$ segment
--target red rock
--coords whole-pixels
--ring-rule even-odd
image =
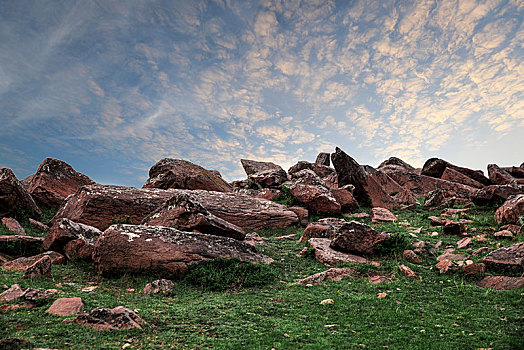
[[[233,189],[227,182],[223,180],[218,172],[207,170],[200,166],[185,160],[178,159],[164,158],[155,164],[149,171],[149,178],[142,188],[175,189],[185,189],[194,190],[198,189],[211,191],[224,192],[229,192]]]
[[[355,221],[351,221],[340,228],[339,233],[333,240],[331,243],[331,248],[347,252],[361,254],[371,254],[375,252],[380,245],[390,237],[389,234],[376,231],[376,230],[369,226]]]
[[[507,172],[512,176],[515,178],[520,179],[524,178],[524,168],[512,166],[513,167],[502,167],[500,168]]]
[[[330,191],[321,178],[312,171],[306,169],[293,174],[293,180],[286,185],[289,187],[290,193],[297,202],[307,207],[311,211],[312,211],[324,214],[337,214],[341,212],[341,206],[333,196]]]
[[[467,237],[462,239],[457,242],[457,248],[460,249],[467,247],[468,245],[472,243],[472,242],[471,238],[467,238]]]
[[[490,179],[486,178],[481,170],[473,170],[466,168],[457,166],[450,163],[444,160],[437,158],[431,158],[426,161],[421,171],[421,174],[437,178],[441,178],[446,168],[449,168],[456,171],[485,185],[490,185]]]
[[[16,177],[10,168],[0,168],[0,217],[8,217],[14,215],[17,209],[23,210],[26,214],[40,215],[42,214],[40,210],[29,193],[22,184]]]
[[[477,256],[481,254],[483,254],[489,251],[491,249],[488,247],[483,247],[479,248],[472,253],[473,256]]]
[[[512,184],[510,185],[495,185],[487,186],[472,193],[471,198],[474,204],[479,205],[492,205],[502,203],[507,200],[510,196],[515,195],[524,194],[524,185],[520,184]]]
[[[11,302],[23,296],[25,292],[25,289],[23,289],[17,284],[13,284],[10,288],[0,294],[0,302],[7,303]]]
[[[66,218],[72,221],[92,226],[100,230],[104,230],[109,227],[112,223],[119,221],[126,221],[132,223],[139,223],[150,213],[161,205],[176,193],[172,190],[150,189],[138,189],[130,187],[107,185],[92,185],[83,187],[75,194],[69,197],[52,220],[50,224],[54,224],[59,218]]]
[[[19,223],[16,219],[4,217],[1,221],[8,229],[10,231],[18,235],[26,235],[26,231],[25,230]]]
[[[518,180],[516,179],[509,173],[505,170],[500,168],[498,165],[494,164],[489,164],[488,167],[487,166],[489,178],[493,184],[498,185],[504,185],[509,184],[518,183]]]
[[[335,170],[328,166],[320,165],[312,163],[305,161],[299,161],[298,163],[289,168],[288,173],[290,175],[296,174],[298,172],[304,170],[311,170],[322,179],[331,177],[332,175],[336,175]]]
[[[24,273],[24,278],[45,277],[51,277],[51,272],[52,260],[48,255],[44,255],[38,260],[27,268]]]
[[[49,251],[47,252],[30,257],[21,257],[17,259],[4,263],[5,264],[1,267],[6,270],[15,271],[25,272],[29,267],[39,260],[45,256],[49,256],[51,260],[51,264],[64,264],[66,261],[65,257],[61,254],[53,251]]]
[[[442,210],[440,214],[442,216],[452,217],[458,215],[460,216],[462,213],[466,213],[469,209],[465,208],[463,209],[459,209],[447,208],[443,210]]]
[[[173,290],[174,284],[172,281],[166,279],[162,279],[160,280],[156,280],[152,282],[147,284],[144,288],[142,294],[145,295],[156,294],[169,295],[171,294]]]
[[[315,257],[318,261],[327,266],[335,266],[343,263],[347,263],[351,262],[356,263],[369,263],[376,266],[380,265],[377,262],[371,261],[363,257],[355,255],[348,253],[337,251],[330,247],[331,240],[326,238],[311,238],[309,241],[311,247],[314,251]]]
[[[404,265],[400,265],[399,267],[399,271],[404,275],[407,277],[413,278],[417,277],[416,276],[415,272],[410,269],[410,268]]]
[[[436,264],[436,267],[439,271],[440,275],[441,274],[448,272],[451,267],[453,266],[453,262],[451,260],[445,259],[440,261]]]
[[[347,216],[347,217],[354,218],[369,218],[370,216],[370,214],[363,212],[359,212],[361,213],[355,213],[348,215]]]
[[[453,182],[459,183],[472,187],[477,188],[481,188],[485,186],[485,185],[459,172],[451,168],[446,167],[441,177],[441,179]]]
[[[186,232],[171,228],[155,226],[131,225],[113,225],[103,233],[96,243],[93,258],[96,270],[103,275],[135,274],[140,273],[167,278],[183,275],[188,270],[188,265],[218,258],[238,258],[243,261],[249,261],[257,263],[269,263],[273,260],[258,253],[254,247],[238,240],[226,237]]]
[[[3,253],[18,257],[19,256],[30,255],[35,254],[40,252],[43,240],[43,238],[29,236],[15,235],[5,235],[0,237],[0,252]]]
[[[448,235],[462,235],[462,234],[465,230],[465,226],[463,223],[451,221],[447,221],[449,222],[446,222],[443,228],[443,234]]]
[[[271,201],[278,197],[281,192],[280,190],[272,189],[263,189],[257,192],[259,193],[254,197]]]
[[[298,206],[291,206],[287,208],[296,214],[298,218],[298,223],[303,227],[307,226],[309,221],[309,214],[308,210],[302,207]]]
[[[431,254],[435,254],[437,250],[441,247],[443,242],[442,241],[438,241],[433,247],[429,249],[429,251]]]
[[[482,260],[482,261],[486,266],[489,270],[498,271],[510,270],[511,271],[524,272],[524,242],[522,242],[498,249],[486,255]]]
[[[308,239],[313,238],[326,238],[333,239],[339,234],[342,227],[348,224],[347,220],[335,218],[325,218],[309,224],[304,231],[300,239],[300,242],[305,243]]]
[[[161,206],[146,217],[142,222],[143,225],[152,226],[162,226],[175,228],[184,231],[197,231],[201,233],[234,238],[234,239],[243,240],[245,236],[245,232],[241,228],[218,217],[212,214],[205,208],[189,193],[176,193]]]
[[[466,260],[467,258],[466,256],[459,254],[447,253],[445,253],[437,257],[438,262],[439,261],[448,260],[453,261]]]
[[[511,197],[499,208],[498,208],[495,214],[495,220],[499,223],[513,223],[515,224],[520,223],[520,218],[524,216],[524,194]]]
[[[75,318],[75,323],[84,325],[99,331],[131,329],[135,328],[142,329],[140,325],[144,321],[140,317],[137,312],[121,306],[119,306],[112,309],[98,307],[92,310],[88,313],[81,314]]]
[[[385,173],[379,170],[377,170],[369,166],[363,166],[364,169],[368,176],[382,187],[387,194],[395,201],[393,202],[400,203],[406,205],[411,205],[417,203],[417,199],[413,196],[412,192],[399,185],[399,184]],[[370,181],[368,179],[368,184]]]
[[[466,275],[476,275],[481,274],[485,272],[485,265],[482,263],[475,263],[471,264],[465,265],[464,264],[463,269]]]
[[[444,226],[446,223],[447,222],[451,220],[443,219],[439,218],[435,216],[431,216],[427,218],[430,220],[431,224],[431,226]]]
[[[422,241],[419,241],[412,244],[412,246],[415,247],[414,253],[421,253],[425,251],[426,247],[426,242]]]
[[[513,233],[511,231],[507,230],[503,230],[496,232],[494,235],[494,237],[499,238],[511,238],[513,237]]]
[[[399,158],[395,157],[390,157],[390,158],[382,162],[378,167],[378,169],[381,169],[392,165],[401,167],[409,171],[416,172],[416,169],[412,166],[405,162]]]
[[[24,292],[23,299],[25,300],[33,303],[43,299],[48,299],[55,294],[59,292],[57,289],[41,290],[39,289],[29,288]]]
[[[373,223],[380,222],[397,222],[398,220],[396,216],[388,210],[384,208],[376,207],[372,209],[372,214],[371,218]]]
[[[250,245],[255,246],[258,244],[263,244],[264,240],[255,232],[251,232],[251,233],[246,234],[244,241],[245,243]]]
[[[522,232],[523,227],[519,225],[512,224],[508,224],[500,227],[500,230],[507,230],[511,232],[514,236],[521,234]]]
[[[336,200],[341,206],[341,211],[345,213],[352,212],[358,210],[359,206],[351,191],[346,188],[339,188],[335,189],[330,189],[331,193]]]
[[[371,284],[388,283],[392,282],[391,281],[390,277],[377,275],[378,276],[370,276],[368,279]]]
[[[70,260],[81,260],[88,261],[92,260],[92,256],[94,249],[94,244],[82,238],[78,238],[80,239],[75,239],[70,241],[66,243],[63,249],[65,256]]]
[[[51,208],[59,208],[63,202],[68,196],[77,192],[82,186],[96,184],[89,177],[74,170],[70,165],[63,161],[51,158],[46,158],[40,165],[36,173],[34,174],[28,187],[28,191],[38,204]]]
[[[85,247],[89,245],[93,247],[95,242],[102,233],[99,229],[85,224],[77,223],[65,218],[61,218],[56,220],[45,237],[42,247],[46,250],[51,250],[64,253],[66,245],[70,242],[80,240],[68,246],[68,258],[71,259],[80,258],[80,256],[85,257],[85,254],[79,251],[82,250],[89,249]],[[79,254],[75,253],[78,250]]]
[[[416,264],[420,264],[423,262],[413,250],[404,250],[403,254],[403,258],[407,261]]]
[[[325,271],[320,272],[312,275],[293,283],[294,285],[307,284],[319,284],[323,282],[330,281],[339,281],[346,277],[351,276],[355,273],[352,268],[345,267],[347,268],[331,268]]]
[[[60,298],[54,301],[53,303],[45,312],[49,314],[60,316],[68,316],[80,314],[84,311],[84,305],[80,297],[74,297],[70,298]]]
[[[477,282],[478,286],[486,288],[490,288],[498,290],[510,290],[519,289],[524,287],[524,277],[519,277],[497,276],[486,276],[481,280]]]
[[[318,154],[316,160],[315,159],[315,164],[319,165],[330,166],[330,154],[328,153],[322,152]]]
[[[34,228],[43,232],[47,232],[49,228],[48,226],[44,224],[39,221],[35,220],[31,218],[29,218],[29,224]]]
[[[287,181],[287,174],[280,166],[270,162],[262,162],[251,160],[241,159],[241,163],[249,179],[263,188],[274,187],[278,187],[286,181]]]

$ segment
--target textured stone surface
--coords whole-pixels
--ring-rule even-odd
[[[109,330],[113,330],[134,329],[132,328],[143,329],[140,325],[143,321],[136,311],[120,306],[119,306],[112,309],[100,307],[94,309],[89,312],[78,315],[75,319],[75,323],[84,325],[99,331]]]
[[[311,170],[305,169],[293,174],[293,180],[285,183],[289,187],[290,193],[297,202],[308,208],[308,210],[324,214],[337,214],[341,212],[341,206],[320,177]]]
[[[103,233],[96,243],[93,258],[96,270],[103,275],[114,275],[139,273],[166,278],[182,275],[187,271],[189,265],[217,258],[239,258],[240,260],[258,263],[271,263],[272,259],[258,253],[254,247],[243,242],[231,238],[197,233],[184,232],[173,228],[137,225],[113,225]]]
[[[488,170],[488,175],[491,182],[495,185],[504,185],[509,184],[518,183],[518,180],[513,177],[510,173],[503,169],[501,169],[498,165],[494,164],[488,164],[487,168]]]
[[[330,166],[330,154],[328,153],[322,152],[317,155],[315,162],[316,165]]]
[[[68,196],[77,192],[82,186],[96,184],[89,177],[74,170],[70,165],[63,161],[51,158],[46,158],[40,165],[35,173],[32,177],[27,189],[37,204],[52,208],[59,208],[63,202]]]
[[[360,263],[370,263],[378,266],[378,263],[369,260],[363,257],[339,251],[334,249],[330,247],[331,240],[326,238],[312,238],[309,240],[310,246],[314,251],[315,257],[319,262],[325,265],[330,266],[335,266],[339,264],[351,262]]]
[[[372,208],[372,212],[371,216],[372,222],[376,223],[377,222],[397,222],[398,220],[396,216],[388,210],[384,208],[374,207],[376,208]]]
[[[25,230],[16,219],[4,217],[1,221],[9,230],[10,231],[18,235],[26,235],[26,231]]]
[[[4,235],[0,237],[0,253],[4,253],[14,257],[23,256],[30,256],[41,252],[42,246],[43,238],[37,237],[17,235]]]
[[[45,250],[51,250],[63,253],[66,253],[66,245],[67,247],[67,255],[68,259],[89,259],[90,255],[88,251],[92,251],[95,242],[102,233],[99,229],[85,224],[77,223],[65,218],[62,218],[55,221],[54,225],[50,229],[47,234],[42,245]]]
[[[489,179],[485,177],[485,176],[481,170],[474,170],[454,165],[442,159],[436,158],[429,158],[425,163],[421,171],[421,175],[425,175],[437,178],[441,178],[446,168],[449,168],[458,172],[477,181],[484,185],[489,185],[491,184]]]
[[[477,188],[481,188],[485,186],[485,185],[459,172],[451,168],[446,168],[444,172],[441,177],[441,179],[453,182],[459,183],[472,187]]]
[[[53,251],[49,251],[44,253],[29,257],[21,257],[10,261],[3,264],[2,268],[6,270],[25,272],[29,267],[39,260],[44,256],[49,256],[51,260],[51,264],[64,264],[66,261],[65,257],[61,254]]]
[[[51,277],[51,270],[52,262],[51,258],[47,255],[43,255],[43,256],[27,268],[24,273],[24,278],[45,277]]]
[[[218,172],[207,170],[200,166],[186,160],[165,158],[155,164],[149,171],[149,178],[142,188],[175,189],[188,189],[192,190],[197,189],[222,192],[229,192],[233,188],[225,181],[224,181]]]
[[[500,248],[487,254],[482,260],[488,270],[495,271],[502,271],[506,270],[522,272],[524,271],[524,242],[523,242],[505,247]]]
[[[495,185],[487,186],[481,189],[476,190],[471,196],[472,202],[477,205],[488,205],[501,204],[507,200],[510,196],[515,195],[524,194],[524,185],[520,184],[513,184],[509,185]]]
[[[505,223],[520,224],[520,218],[524,216],[524,194],[511,197],[507,200],[504,203],[500,208],[498,208],[495,214],[495,220],[499,223]]]
[[[416,169],[412,166],[401,159],[396,157],[391,157],[381,163],[378,167],[378,169],[386,168],[388,166],[392,165],[401,167],[409,171],[416,172]]]
[[[519,277],[497,276],[486,276],[481,280],[476,283],[479,286],[485,288],[490,288],[498,290],[510,290],[519,289],[524,287],[524,277]]]
[[[171,294],[173,290],[174,284],[172,281],[166,279],[162,279],[160,280],[156,280],[152,282],[147,284],[144,288],[142,294],[147,295],[151,294],[155,294],[170,295]]]
[[[84,305],[80,297],[74,297],[70,298],[60,298],[54,301],[53,303],[45,312],[49,314],[60,316],[67,316],[76,315],[84,311]]]
[[[404,250],[403,253],[403,258],[407,261],[416,264],[421,264],[422,262],[422,261],[418,255],[412,250]]]
[[[405,265],[400,265],[399,268],[399,272],[405,276],[407,277],[414,278],[416,277],[416,275],[414,271],[412,269]]]
[[[325,271],[320,272],[307,277],[296,282],[294,284],[300,285],[301,284],[319,284],[323,282],[330,281],[339,281],[346,277],[350,276],[354,273],[353,269],[345,267],[347,268],[331,268]]]
[[[22,210],[29,214],[32,213],[38,215],[42,214],[40,210],[29,193],[20,181],[16,177],[12,170],[8,168],[0,168],[0,217],[8,217],[14,215],[17,209]]]
[[[21,286],[17,284],[13,284],[10,288],[0,294],[0,302],[5,303],[11,302],[23,296],[25,292],[25,291]]]
[[[343,188],[330,188],[331,193],[336,200],[340,204],[342,213],[349,213],[355,211],[359,209],[359,205],[357,201],[354,197],[352,191],[352,187],[348,186],[344,186]]]
[[[465,230],[465,225],[459,222],[449,221],[448,221],[444,224],[443,229],[443,234],[448,235],[462,235],[462,234]]]
[[[367,225],[355,221],[351,221],[344,225],[338,230],[339,234],[335,237],[331,243],[331,248],[352,253],[363,254],[373,254],[381,244],[390,237],[389,234],[380,232]]]
[[[324,218],[312,223],[308,224],[301,237],[299,241],[305,243],[308,239],[313,238],[325,238],[332,239],[336,237],[340,232],[341,228],[348,223],[345,219],[331,218]]]
[[[249,179],[263,188],[272,187],[278,187],[286,181],[287,181],[287,175],[285,171],[278,165],[270,162],[263,162],[245,159],[241,159],[241,163]]]

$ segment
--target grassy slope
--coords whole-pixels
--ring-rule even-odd
[[[287,284],[327,268],[309,256],[298,258],[294,255],[304,247],[300,242],[285,240],[274,240],[276,236],[292,233],[301,234],[302,228],[290,228],[280,230],[263,230],[258,233],[267,240],[259,249],[276,260],[271,268],[277,275],[277,281],[267,285],[230,292],[207,292],[182,280],[176,281],[173,297],[143,296],[139,292],[152,279],[145,276],[124,276],[118,279],[106,279],[96,275],[88,264],[70,263],[65,266],[53,266],[53,279],[23,280],[20,273],[0,271],[0,285],[18,283],[24,287],[43,288],[57,288],[62,291],[61,297],[82,296],[86,311],[98,306],[113,307],[120,305],[137,309],[144,320],[143,330],[100,332],[81,326],[63,323],[63,318],[43,313],[50,304],[0,314],[0,337],[21,336],[39,347],[84,349],[89,348],[120,349],[125,344],[131,344],[126,348],[154,349],[158,348],[277,349],[309,348],[314,349],[358,349],[364,347],[374,349],[474,349],[480,348],[509,349],[523,348],[523,290],[501,292],[477,287],[472,279],[457,273],[440,276],[434,267],[435,257],[425,255],[423,266],[401,262],[397,253],[382,261],[381,272],[395,276],[392,283],[373,285],[364,278],[351,278],[310,287]],[[442,230],[430,227],[427,216],[439,213],[419,210],[397,212],[400,221],[407,220],[415,227],[425,227],[419,238],[431,243],[444,240],[441,250],[457,241],[457,237],[430,237],[425,233]],[[482,234],[489,226],[498,227],[493,220],[493,208],[479,208],[468,215]],[[409,266],[422,278],[415,280],[406,278],[396,272],[400,262]],[[396,224],[380,224],[378,228],[392,232],[407,232],[406,227]],[[377,272],[375,268],[365,265],[357,269],[364,274]],[[490,238],[487,245],[493,246],[498,242],[508,246],[516,241],[494,241]],[[332,298],[335,304],[320,305],[320,300]],[[98,286],[94,292],[82,292],[83,287]],[[387,298],[377,299],[379,292],[387,292]],[[483,245],[474,242],[473,250]]]

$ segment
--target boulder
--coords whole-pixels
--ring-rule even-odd
[[[513,166],[511,167],[501,167],[501,169],[507,172],[512,176],[517,179],[523,179],[524,177],[524,168],[522,167],[517,167]]]
[[[21,210],[30,215],[40,215],[42,214],[40,210],[29,193],[22,184],[16,177],[10,168],[0,168],[0,217],[8,217],[17,214],[17,210]]]
[[[503,223],[522,224],[520,220],[524,215],[524,194],[520,194],[509,198],[510,199],[506,200],[502,206],[498,208],[495,214],[495,220],[499,223]]]
[[[471,195],[471,199],[474,204],[479,205],[488,205],[501,204],[507,200],[510,196],[515,195],[524,194],[524,184],[511,184],[509,185],[495,185],[487,186],[481,189],[474,191]]]
[[[372,211],[371,218],[373,223],[382,222],[397,222],[398,220],[396,216],[388,210],[384,208],[377,207],[373,208],[372,207]]]
[[[245,236],[245,232],[241,228],[218,217],[212,214],[205,208],[189,193],[177,193],[156,210],[147,216],[142,222],[143,225],[172,227],[184,231],[197,231],[201,233],[214,235],[235,238],[233,239],[243,240]]]
[[[84,311],[84,305],[82,299],[79,297],[73,297],[71,298],[60,298],[54,301],[53,303],[45,312],[49,314],[60,316],[70,316],[79,314]]]
[[[346,267],[344,268],[331,268],[325,271],[320,272],[312,275],[293,283],[295,285],[299,285],[303,284],[308,285],[319,284],[323,282],[330,281],[339,281],[346,277],[351,276],[356,272],[351,268]]]
[[[149,178],[142,188],[175,189],[188,189],[193,190],[197,189],[222,192],[230,192],[233,188],[225,181],[224,181],[217,171],[213,171],[207,170],[200,166],[188,161],[179,159],[164,158],[151,167],[149,174]]]
[[[317,155],[315,162],[316,165],[328,166],[329,168],[330,164],[330,154],[328,153],[322,152]]]
[[[35,255],[42,251],[42,246],[43,238],[37,237],[17,235],[5,235],[0,237],[0,253],[4,253],[14,257]]]
[[[51,277],[51,270],[52,262],[51,258],[47,255],[43,255],[43,256],[27,268],[24,273],[24,278],[45,277]]]
[[[188,270],[188,266],[194,264],[218,258],[238,258],[243,261],[250,261],[256,263],[269,263],[273,260],[258,253],[254,247],[238,240],[226,237],[179,231],[178,229],[156,226],[132,225],[113,225],[104,232],[97,242],[94,249],[93,258],[96,270],[103,275],[135,274],[140,273],[167,278],[183,275]]]
[[[464,273],[471,276],[473,275],[477,275],[481,274],[485,272],[485,264],[481,263],[471,263],[473,264],[464,265],[463,268]]]
[[[143,321],[136,311],[120,306],[119,306],[112,309],[100,307],[94,309],[87,313],[82,313],[75,318],[74,322],[78,324],[84,325],[99,331],[112,330],[134,329],[132,328],[143,329],[140,325]]]
[[[309,221],[309,213],[307,209],[299,206],[289,206],[288,209],[296,214],[298,218],[298,224],[303,227],[307,226]]]
[[[156,280],[152,282],[147,284],[144,288],[142,294],[145,295],[155,294],[170,295],[172,292],[174,287],[174,283],[171,281],[166,279],[162,279],[160,280]]]
[[[51,264],[64,264],[66,261],[65,257],[61,254],[53,251],[49,251],[44,253],[29,257],[21,257],[7,262],[2,265],[2,268],[6,270],[15,271],[25,272],[29,267],[39,260],[45,256],[49,256],[51,260]]]
[[[390,237],[389,234],[380,232],[367,225],[355,221],[351,221],[344,225],[339,230],[339,234],[332,240],[330,247],[337,250],[359,254],[371,254],[375,253],[380,245]]]
[[[77,192],[82,186],[95,184],[95,182],[85,175],[74,170],[70,165],[63,161],[51,158],[46,158],[40,165],[35,173],[32,177],[27,189],[37,204],[51,208],[59,208],[63,202],[68,196]]]
[[[349,213],[358,210],[359,206],[357,201],[353,195],[353,187],[348,185],[347,185],[342,188],[331,188],[330,190],[332,195],[340,205],[342,213]]]
[[[375,182],[379,184],[384,190],[394,201],[402,204],[407,205],[415,204],[417,201],[413,194],[408,190],[401,186],[394,180],[385,173],[370,166],[362,166],[365,171],[370,178]]]
[[[263,162],[245,159],[241,159],[241,163],[247,175],[248,175],[248,179],[257,184],[263,188],[278,187],[286,181],[287,181],[287,175],[285,171],[278,165],[270,162]]]
[[[507,270],[511,271],[524,272],[524,242],[523,242],[505,247],[500,248],[487,254],[482,260],[488,270],[497,271],[503,271]]]
[[[520,181],[514,178],[510,173],[505,170],[500,168],[498,165],[494,164],[489,164],[487,168],[490,181],[495,185],[504,185],[518,183],[524,183],[524,180]]]
[[[325,218],[309,224],[304,231],[300,239],[300,242],[305,243],[308,239],[313,238],[325,238],[332,239],[336,237],[340,232],[341,228],[348,223],[345,219],[331,218]]]
[[[310,247],[314,250],[314,254],[316,259],[323,264],[327,266],[335,266],[344,263],[369,263],[378,266],[378,263],[367,259],[363,257],[344,252],[339,251],[331,248],[331,240],[326,238],[311,238],[309,241]]]
[[[75,222],[92,226],[100,230],[104,230],[112,224],[116,222],[122,221],[130,223],[139,223],[150,213],[155,210],[174,194],[173,190],[163,190],[154,188],[148,189],[138,189],[130,187],[107,185],[91,185],[82,187],[76,194],[69,197],[51,221],[51,225],[61,218],[66,218]]]
[[[10,231],[18,235],[26,235],[26,231],[25,230],[19,223],[16,219],[4,217],[1,221],[7,228]]]
[[[451,168],[446,167],[441,177],[441,179],[453,182],[459,183],[472,187],[477,188],[481,188],[485,185],[455,170]]]
[[[311,211],[324,214],[337,214],[341,212],[341,207],[331,193],[329,189],[318,175],[317,175],[311,170],[305,169],[293,174],[293,180],[286,183],[290,191],[290,193],[297,202],[307,207]]]
[[[379,170],[388,166],[398,166],[412,172],[417,172],[417,170],[412,166],[401,159],[396,157],[391,157],[381,163],[378,167]]]
[[[449,220],[444,224],[443,229],[443,234],[446,235],[462,235],[462,234],[465,230],[465,226],[463,223],[451,221],[452,220]]]
[[[424,204],[425,207],[440,207],[438,208],[452,207],[458,199],[455,192],[447,190],[443,190],[438,188],[430,192],[429,192],[425,199]]]
[[[485,288],[490,288],[498,290],[510,290],[519,289],[524,287],[524,277],[519,277],[497,276],[486,276],[481,280],[476,283],[479,286]]]
[[[484,185],[491,185],[490,180],[484,176],[484,173],[480,170],[474,170],[454,165],[442,159],[436,158],[429,158],[425,163],[421,171],[421,175],[424,175],[436,178],[441,178],[446,168],[452,169],[464,175],[477,181]]]
[[[13,301],[23,296],[25,292],[25,289],[23,289],[17,284],[13,284],[11,287],[0,294],[0,302],[4,303],[8,303]]]
[[[77,259],[82,260],[90,260],[95,242],[102,233],[99,229],[85,224],[77,223],[65,218],[62,218],[55,221],[53,226],[51,227],[44,240],[42,246],[46,250],[51,250],[62,253],[65,253],[68,259],[73,260]]]

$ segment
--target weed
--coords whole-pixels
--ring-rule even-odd
[[[291,193],[291,191],[289,187],[285,185],[281,185],[281,191],[278,195],[274,200],[274,202],[285,205],[290,206],[294,205],[295,204],[295,200]]]

